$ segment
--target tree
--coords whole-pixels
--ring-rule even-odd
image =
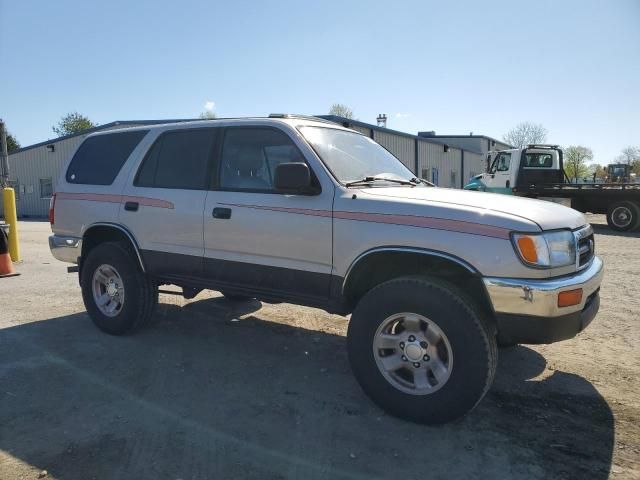
[[[347,106],[343,104],[336,103],[331,106],[329,110],[329,115],[333,115],[351,119],[353,118],[353,111]]]
[[[216,114],[213,111],[207,110],[201,113],[200,112],[199,118],[204,119],[213,119],[217,118]]]
[[[504,141],[518,148],[522,148],[530,144],[538,144],[546,142],[548,130],[541,124],[537,124],[530,122],[521,122],[503,136]]]
[[[564,149],[564,168],[567,176],[575,182],[580,178],[585,177],[589,172],[589,168],[585,163],[593,159],[593,153],[591,149],[583,146],[569,146]]]
[[[606,168],[599,164],[591,164],[588,168],[588,177],[592,179],[593,179],[593,175],[595,174],[595,179],[599,179],[604,181],[607,175],[607,173]]]
[[[8,153],[10,153],[20,148],[21,146],[20,144],[15,137],[11,134],[7,132],[6,136],[7,144],[7,149]]]
[[[63,136],[77,133],[97,126],[87,117],[76,112],[72,112],[62,117],[58,124],[52,127],[54,133],[59,136]]]
[[[622,163],[630,165],[640,161],[640,147],[632,146],[628,146],[622,150],[620,155],[616,159],[617,163]]]

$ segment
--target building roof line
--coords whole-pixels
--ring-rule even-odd
[[[485,135],[446,135],[439,134],[435,135],[429,135],[424,138],[482,138],[491,140],[505,145],[512,146],[504,141]]]
[[[200,120],[202,119],[170,119],[166,120],[123,120],[115,121],[100,125],[75,133],[66,135],[40,142],[8,152],[11,155],[25,151],[42,146],[55,143],[72,138],[86,135],[104,130],[109,128],[118,126],[137,125],[141,126],[192,121]]]
[[[446,142],[439,140],[435,137],[430,136],[426,137],[412,134],[371,124],[357,120],[351,119],[344,117],[333,115],[315,115],[317,117],[333,121],[340,124],[348,123],[381,132],[393,134],[433,144],[442,145]],[[476,154],[484,154],[480,151],[452,145],[448,145],[452,148]],[[433,137],[434,141],[430,141]]]
[[[340,124],[346,123],[366,128],[373,130],[418,140],[427,143],[441,145],[445,143],[444,138],[484,138],[510,146],[505,142],[483,135],[442,135],[424,136],[414,135],[409,133],[387,128],[348,118],[334,115],[315,115],[316,118],[327,120]],[[138,125],[142,127],[146,125],[153,125],[197,121],[204,120],[197,118],[189,119],[173,119],[151,120],[119,120],[100,125],[75,133],[40,142],[14,150],[9,154],[11,155],[76,137],[83,136],[117,126]],[[450,145],[451,148],[476,154],[482,154],[482,152],[468,148]]]

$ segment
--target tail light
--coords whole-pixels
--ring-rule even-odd
[[[49,209],[49,213],[48,215],[50,224],[52,225],[54,224],[55,216],[55,206],[56,194],[54,193],[51,198],[50,201]]]

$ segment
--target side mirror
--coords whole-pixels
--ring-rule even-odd
[[[276,190],[284,193],[301,194],[307,194],[311,193],[311,177],[309,168],[307,164],[302,162],[294,162],[290,163],[281,163],[276,167],[274,177],[274,185]]]

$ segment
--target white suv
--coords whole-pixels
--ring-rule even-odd
[[[77,264],[84,302],[93,322],[104,332],[117,335],[131,332],[152,318],[160,284],[178,284],[189,299],[203,289],[216,289],[235,299],[246,297],[308,305],[345,315],[352,313],[348,331],[348,354],[356,378],[373,401],[392,414],[424,423],[440,423],[459,417],[474,407],[490,387],[496,367],[498,343],[548,343],[573,337],[596,316],[603,265],[594,254],[593,232],[582,214],[560,205],[528,199],[434,187],[418,179],[389,152],[369,138],[331,122],[299,116],[275,115],[268,118],[217,120],[125,129],[89,135],[75,153],[59,179],[49,218],[54,232],[49,244],[56,259]]]

